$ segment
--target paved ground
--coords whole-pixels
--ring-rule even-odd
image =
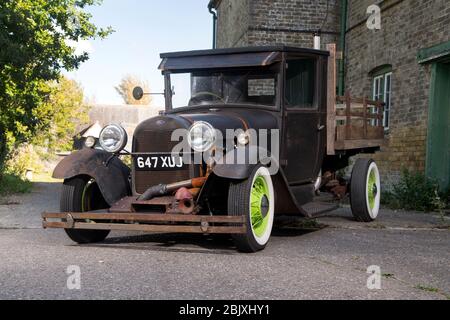
[[[58,209],[59,186],[55,184],[39,184],[33,194],[12,198],[0,205],[0,299],[76,299],[89,298],[112,299],[124,298],[149,299],[357,299],[447,299],[450,294],[450,244],[449,217],[442,220],[439,216],[411,213],[384,211],[378,222],[367,225],[353,222],[347,207],[319,219],[319,223],[328,226],[318,230],[307,230],[307,224],[285,219],[279,221],[267,250],[253,255],[237,253],[228,237],[209,237],[185,235],[155,235],[112,233],[106,242],[93,246],[80,246],[72,244],[61,230],[41,230],[39,212]],[[383,274],[380,290],[367,290],[367,267],[371,265],[379,265]],[[81,290],[67,290],[67,268],[70,264],[81,267]]]

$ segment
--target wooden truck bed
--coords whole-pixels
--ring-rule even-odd
[[[334,43],[327,46],[330,53],[328,68],[328,94],[327,99],[328,103],[327,114],[327,155],[333,155],[340,151],[359,149],[375,148],[383,146],[384,142],[384,130],[383,123],[384,103],[381,101],[373,101],[366,98],[356,98],[351,96],[348,90],[344,96],[336,96],[336,47]]]

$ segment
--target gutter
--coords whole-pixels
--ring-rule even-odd
[[[213,10],[217,9],[215,1],[214,2],[213,0],[209,2],[208,7],[209,12],[212,14],[213,18],[213,31],[212,48],[215,49],[216,49],[216,42],[217,24],[217,12]]]
[[[338,86],[338,91],[339,95],[343,96],[345,91],[345,61],[346,39],[347,20],[348,4],[348,0],[343,0],[341,8],[341,21],[340,44],[340,49],[342,53],[342,56],[339,62]]]

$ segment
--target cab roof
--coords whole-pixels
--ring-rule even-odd
[[[285,52],[303,54],[310,56],[327,56],[330,54],[326,51],[305,48],[282,46],[268,46],[248,47],[217,49],[188,51],[182,52],[162,53],[160,56],[163,60],[158,68],[163,71],[169,70],[174,71],[194,70],[199,69],[244,67],[269,66],[276,62],[281,61],[281,54]]]
[[[164,58],[189,57],[199,56],[220,55],[224,55],[246,53],[275,52],[287,52],[304,53],[320,55],[328,56],[330,52],[326,51],[308,48],[304,48],[281,45],[278,46],[264,46],[242,47],[232,48],[214,49],[202,50],[186,51],[165,53],[161,53],[159,57]]]

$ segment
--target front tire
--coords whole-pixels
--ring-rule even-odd
[[[60,208],[61,212],[83,212],[107,208],[108,206],[102,196],[95,180],[83,177],[76,177],[76,178],[65,180],[63,184],[61,197]],[[80,244],[94,243],[102,241],[107,237],[111,230],[93,230],[71,229],[65,229],[65,231],[71,240]]]
[[[353,168],[351,177],[350,198],[352,213],[356,220],[362,222],[373,222],[378,216],[380,208],[381,192],[380,176],[378,168],[375,162],[371,159],[358,159]]]
[[[246,233],[232,235],[234,241],[238,249],[243,252],[256,252],[265,248],[270,238],[274,219],[275,197],[272,179],[269,170],[263,166],[257,166],[249,178],[241,182],[231,182],[229,190],[228,205],[228,215],[235,216],[245,215],[246,219]]]

